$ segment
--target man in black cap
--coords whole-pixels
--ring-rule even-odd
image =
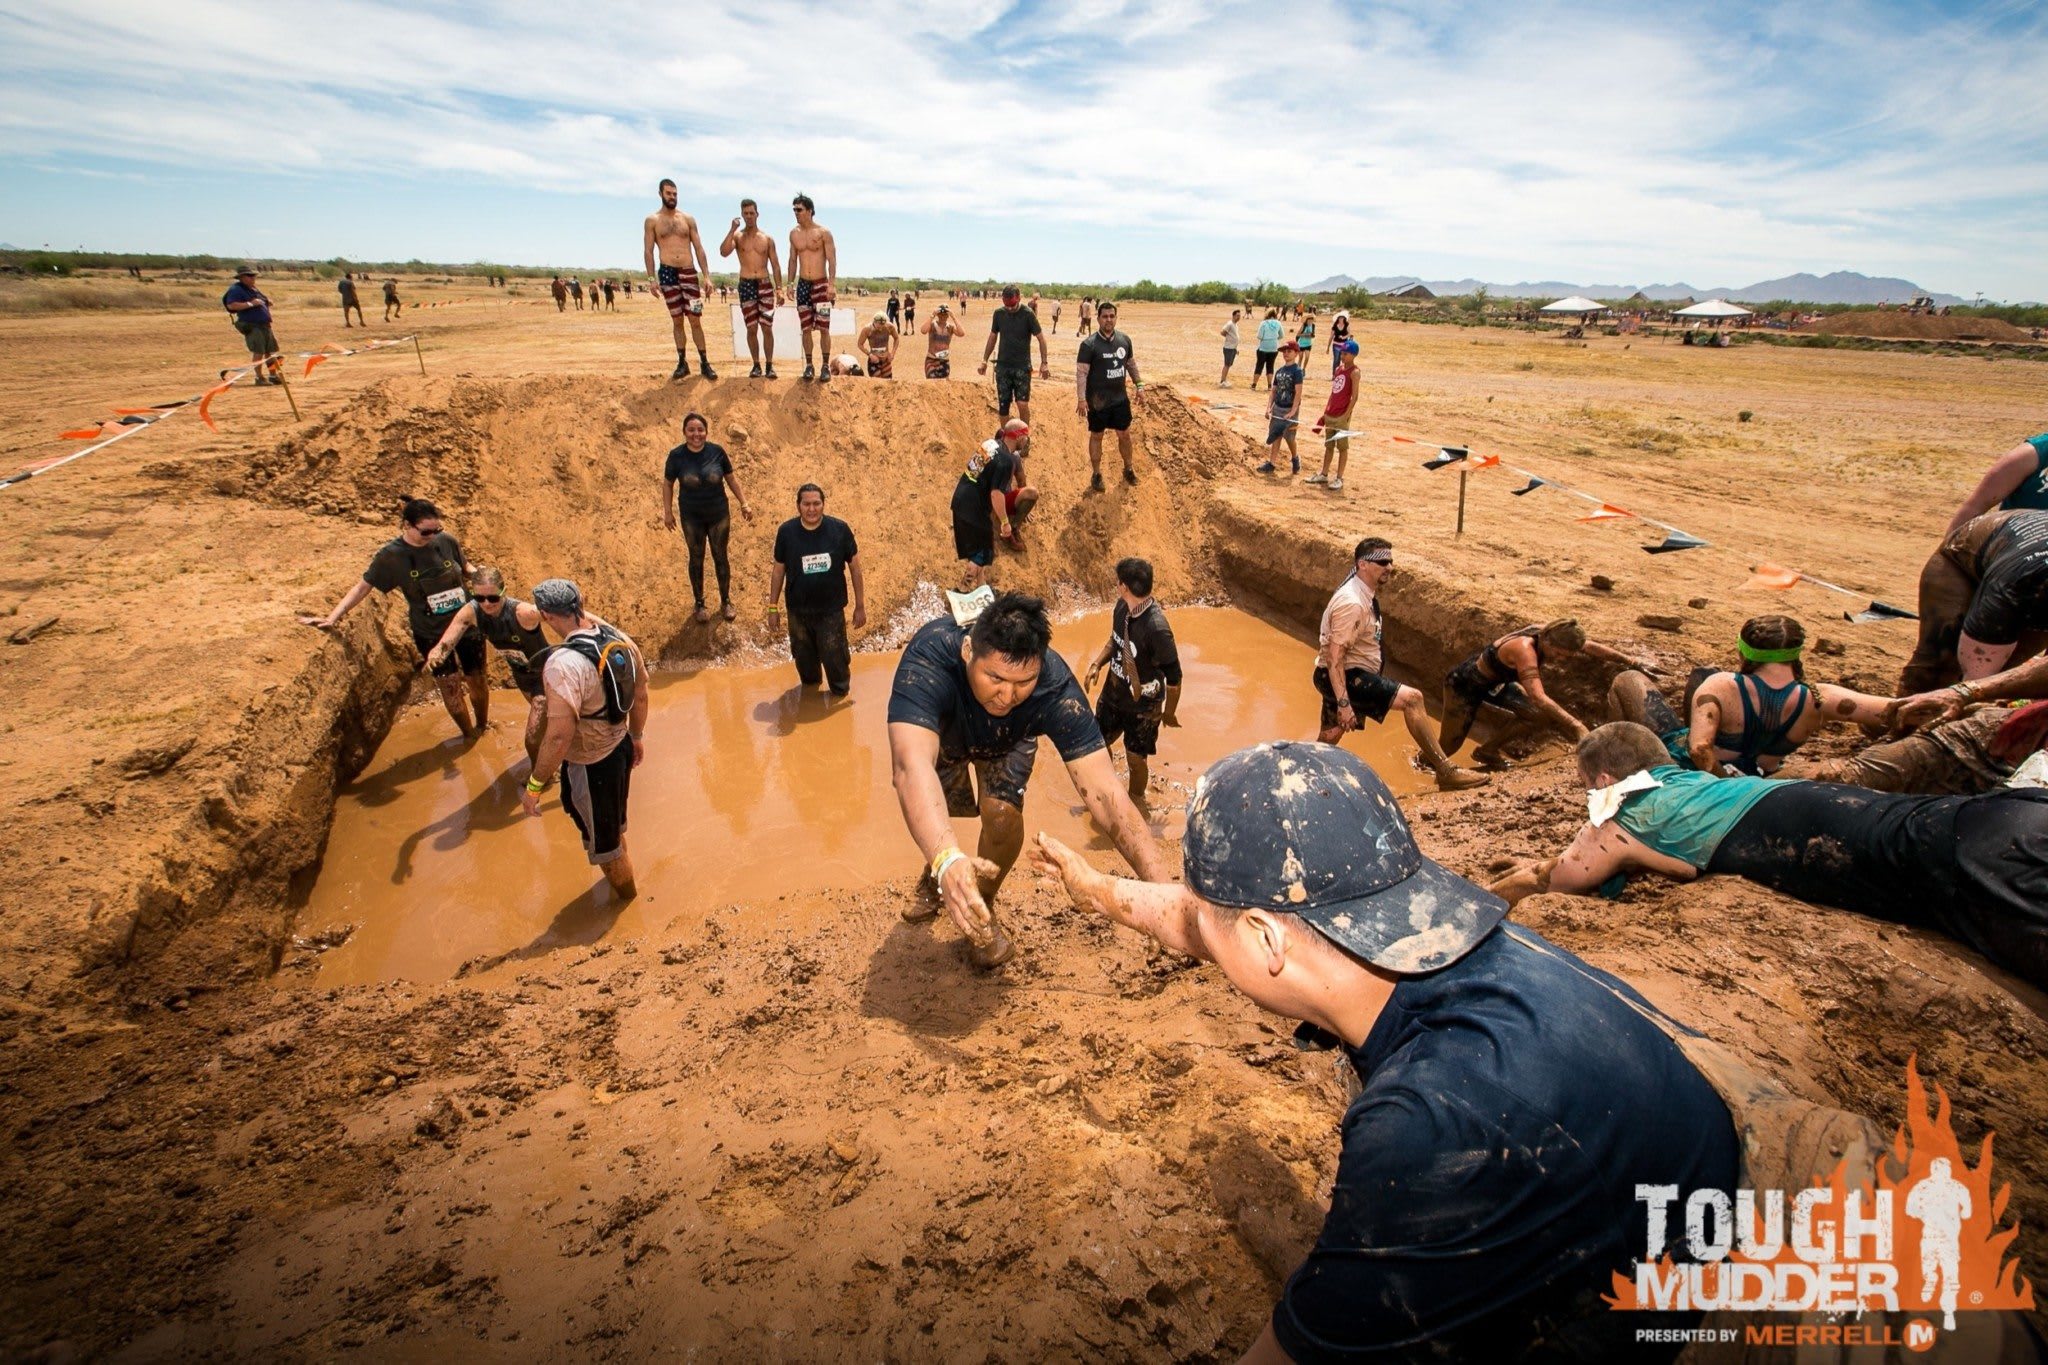
[[[996,391],[1000,417],[1008,418],[1013,400],[1020,420],[1029,423],[1032,370],[1030,363],[1031,344],[1035,338],[1039,359],[1039,376],[1050,379],[1049,354],[1037,314],[1023,306],[1018,286],[1005,286],[1002,306],[991,313],[991,328],[978,373],[987,374],[991,355],[995,358]]]
[[[1014,951],[989,907],[1023,845],[1022,807],[1041,735],[1051,738],[1088,813],[1143,878],[1170,878],[1170,868],[1116,775],[1084,694],[1064,659],[1050,649],[1051,629],[1041,600],[1008,592],[995,598],[966,626],[947,615],[929,623],[912,636],[895,673],[887,716],[894,785],[909,832],[926,861],[926,875],[903,917],[915,921],[933,918],[943,905],[968,939],[975,964],[994,968]],[[971,858],[956,845],[951,819],[978,816],[982,822],[977,856]]]
[[[1330,1211],[1312,1251],[1287,1282],[1267,1328],[1245,1360],[1515,1360],[1538,1348],[1560,1359],[1639,1359],[1635,1322],[1600,1299],[1639,1257],[1684,1256],[1683,1237],[1649,1248],[1638,1187],[1732,1190],[1737,1182],[1737,1138],[1728,1108],[1673,1038],[1678,1031],[1626,985],[1523,928],[1504,923],[1505,903],[1420,855],[1392,794],[1363,761],[1330,745],[1276,742],[1233,753],[1206,772],[1188,809],[1185,886],[1112,879],[1042,832],[1032,862],[1061,880],[1072,899],[1177,951],[1211,961],[1255,1004],[1308,1025],[1297,1037],[1344,1048],[1363,1087],[1346,1114]],[[1658,1315],[1658,1328],[1689,1325],[1676,1313]]]

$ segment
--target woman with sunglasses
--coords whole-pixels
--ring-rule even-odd
[[[522,739],[531,765],[536,759],[546,720],[546,699],[542,682],[542,667],[549,649],[538,608],[505,594],[501,571],[481,565],[473,570],[471,600],[456,613],[440,640],[426,656],[430,669],[456,650],[470,628],[475,627],[481,637],[505,656],[515,686],[528,701],[529,711]]]
[[[684,442],[669,451],[664,470],[663,515],[669,530],[681,529],[686,542],[689,576],[695,604],[692,620],[701,624],[710,621],[704,598],[704,556],[708,545],[718,582],[723,620],[732,621],[738,615],[731,599],[729,552],[730,520],[728,489],[743,518],[751,521],[751,513],[725,448],[708,440],[708,420],[693,411],[683,419]]]

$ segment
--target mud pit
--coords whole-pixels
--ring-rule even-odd
[[[871,889],[919,865],[891,787],[884,718],[896,652],[856,655],[851,703],[836,706],[798,688],[788,663],[664,673],[657,678],[648,732],[650,759],[634,776],[630,841],[645,891],[621,908],[579,856],[572,829],[552,796],[540,822],[522,814],[518,794],[526,763],[517,736],[526,704],[515,692],[497,694],[492,734],[466,752],[436,704],[403,713],[364,773],[340,792],[322,868],[298,921],[303,934],[331,938],[354,926],[345,944],[319,959],[316,982],[324,987],[400,978],[429,982],[590,942],[634,939],[662,926],[695,928],[728,904],[774,905],[779,920],[812,929],[820,909],[802,893]],[[1170,612],[1186,672],[1179,730],[1164,730],[1152,772],[1151,825],[1160,837],[1179,839],[1188,790],[1201,771],[1228,752],[1266,738],[1312,736],[1318,723],[1313,646],[1238,610],[1195,606]],[[1043,740],[1026,807],[1029,823],[1079,847],[1109,851],[1081,811],[1056,753]],[[1428,786],[1397,719],[1395,729],[1377,725],[1352,740],[1402,793]],[[1058,623],[1053,643],[1080,675],[1108,633],[1108,614],[1097,612]],[[972,847],[976,822],[962,820],[963,846]]]
[[[17,695],[3,887],[18,907],[0,926],[0,1093],[7,1121],[5,1350],[301,1358],[341,1353],[605,1357],[1223,1359],[1247,1345],[1320,1220],[1342,1100],[1327,1063],[1301,1055],[1211,972],[1160,958],[1022,878],[1012,884],[1019,957],[995,978],[966,971],[949,928],[899,924],[908,869],[864,887],[724,897],[447,980],[340,982],[292,933],[321,928],[289,885],[319,860],[333,792],[445,737],[447,721],[414,687],[398,614],[366,608],[334,642],[289,625],[289,609],[324,609],[386,535],[395,493],[435,496],[475,558],[504,566],[516,589],[561,569],[669,663],[728,665],[771,641],[765,624],[690,626],[678,548],[654,518],[658,458],[688,406],[725,432],[762,517],[735,537],[736,582],[759,584],[778,490],[817,476],[862,536],[874,615],[884,622],[945,567],[944,501],[956,459],[994,420],[976,385],[704,386],[637,376],[643,333],[578,332],[571,365],[554,321],[509,310],[438,339],[474,377],[435,376],[305,392],[310,420],[274,446],[170,433],[138,470],[110,466],[16,504],[24,611],[62,614],[59,629],[0,658]],[[1742,597],[1740,560],[1643,559],[1632,537],[1519,514],[1505,490],[1475,487],[1475,534],[1450,541],[1442,493],[1405,458],[1356,449],[1346,502],[1248,477],[1241,436],[1162,400],[1140,428],[1142,487],[1088,500],[1080,424],[1056,403],[1035,415],[1035,480],[1048,489],[1029,554],[1003,563],[1003,581],[1070,601],[1102,594],[1118,553],[1150,553],[1169,599],[1257,601],[1300,640],[1361,533],[1391,534],[1404,569],[1387,599],[1390,657],[1424,683],[1493,633],[1564,612],[1673,671],[1721,658],[1741,616],[1785,604]],[[1949,499],[2045,391],[2034,372],[1984,366],[1970,427],[1883,473],[1847,537],[1832,448],[1900,441],[1906,403],[1965,382],[1917,357],[1715,355],[1596,347],[1561,359],[1525,338],[1374,324],[1367,416],[1378,430],[1434,430],[1484,414],[1486,439],[1571,435],[1594,445],[1546,459],[1674,502],[1689,526],[1802,563],[1839,552],[1860,583],[1906,584]],[[1950,1093],[1966,1145],[1994,1129],[2028,1272],[2039,1280],[2047,1221],[2043,1003],[1942,941],[1713,882],[1634,888],[1618,906],[1540,897],[1517,914],[1788,1084],[1896,1123],[1907,1057]],[[1425,850],[1470,875],[1498,856],[1554,852],[1583,810],[1564,766],[1540,759],[1482,792],[1404,799]],[[1605,413],[1669,412],[1706,427],[1738,382],[1769,385],[1768,450],[1700,438],[1758,500],[1727,506],[1660,449],[1611,464]],[[1213,330],[1205,313],[1130,308],[1170,380],[1207,372]],[[1910,630],[1836,628],[1835,679],[1894,674]],[[591,881],[557,812],[520,830],[566,880],[544,921]],[[452,812],[429,805],[366,862],[387,896],[402,842]],[[445,949],[434,977],[542,937],[521,931]],[[1027,822],[1068,819],[1065,777],[1045,766]],[[773,671],[729,722],[770,748],[758,706],[790,685]],[[515,753],[507,732],[455,766],[487,782]],[[1635,629],[1641,611],[1690,612],[1678,637]],[[1601,679],[1572,673],[1559,690],[1586,715]],[[445,826],[415,843],[413,877],[444,856]],[[174,629],[182,649],[142,648],[133,622]],[[591,377],[512,378],[535,358]],[[414,786],[473,802],[437,769]],[[1191,762],[1191,729],[1165,741],[1168,763]],[[1591,570],[1622,580],[1613,595],[1588,592]]]

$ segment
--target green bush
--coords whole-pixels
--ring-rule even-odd
[[[1157,283],[1148,279],[1142,279],[1134,284],[1119,286],[1114,297],[1121,301],[1152,302],[1174,302],[1179,300],[1181,294],[1174,287]]]
[[[1188,303],[1210,305],[1236,302],[1241,293],[1226,282],[1213,280],[1189,285],[1181,290],[1181,300]]]

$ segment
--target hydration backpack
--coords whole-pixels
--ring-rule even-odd
[[[615,724],[626,720],[631,710],[638,686],[638,672],[632,650],[622,634],[608,625],[600,624],[596,628],[596,639],[586,634],[579,634],[565,641],[565,646],[591,662],[597,668],[603,700],[600,710],[582,717],[586,719],[599,719]]]

